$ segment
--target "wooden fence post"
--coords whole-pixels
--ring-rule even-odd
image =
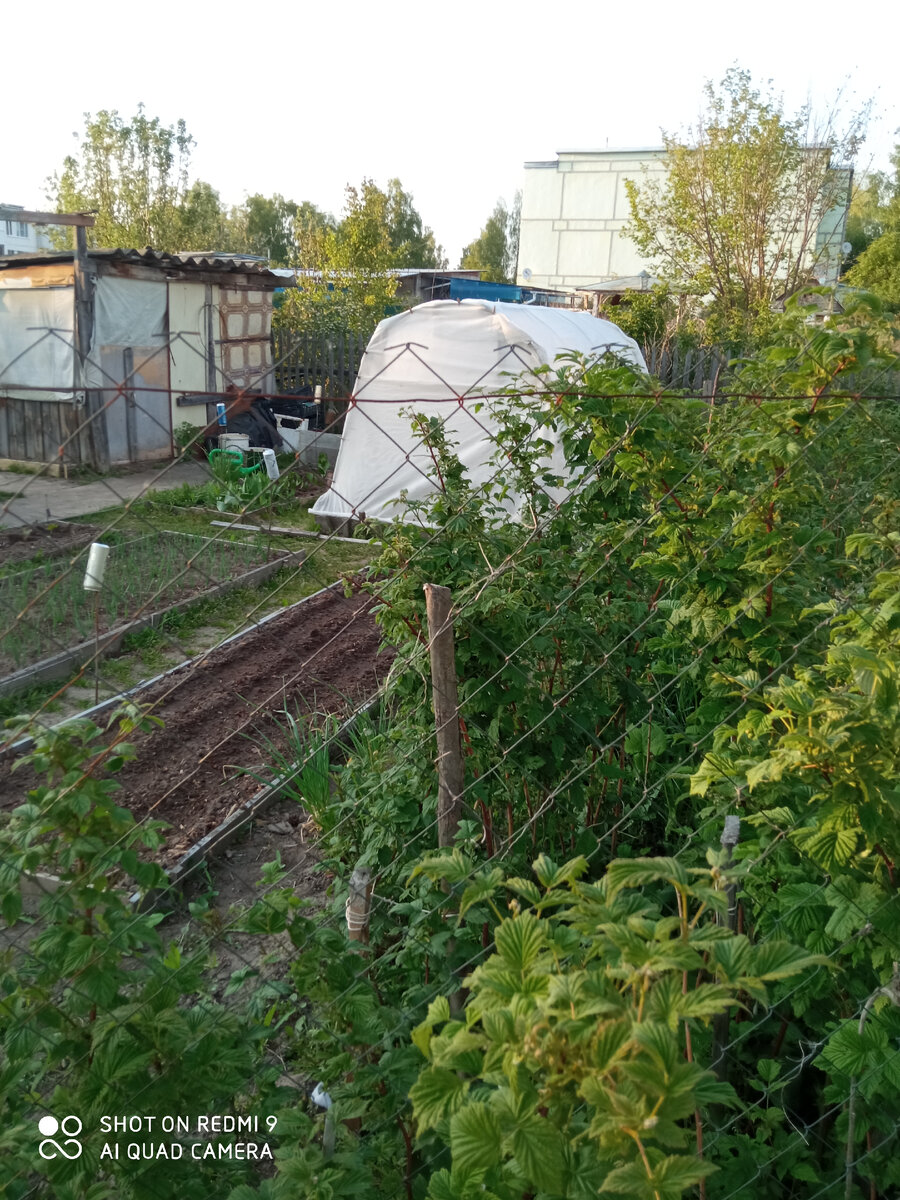
[[[433,703],[438,752],[437,763],[439,780],[438,799],[438,843],[439,847],[452,846],[459,824],[464,786],[464,768],[460,742],[458,698],[450,589],[427,582],[424,586],[429,637]]]
[[[373,883],[370,870],[364,866],[357,865],[352,873],[349,884],[349,893],[345,910],[349,940],[361,942],[367,946],[369,939],[370,902]]]

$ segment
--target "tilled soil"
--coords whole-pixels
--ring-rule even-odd
[[[160,862],[167,867],[261,787],[260,778],[270,777],[263,737],[279,741],[278,711],[345,713],[372,695],[389,668],[391,652],[378,652],[379,638],[367,596],[346,597],[339,591],[329,590],[158,682],[138,696],[165,723],[163,728],[128,739],[135,744],[138,756],[118,773],[118,802],[132,811],[137,821],[150,816],[170,824]],[[10,758],[0,759],[0,809],[21,804],[25,790],[37,782],[20,771],[10,775]]]
[[[38,525],[25,526],[11,530],[0,530],[0,565],[10,565],[31,560],[40,555],[47,558],[79,550],[89,545],[101,531],[98,526],[59,521]]]

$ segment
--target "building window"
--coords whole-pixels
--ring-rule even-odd
[[[28,236],[28,225],[23,222],[18,222],[18,234],[20,237],[27,238]]]
[[[6,235],[13,235],[13,220],[6,220],[5,224],[6,228]]]

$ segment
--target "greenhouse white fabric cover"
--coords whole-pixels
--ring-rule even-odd
[[[410,499],[421,499],[435,490],[429,474],[432,464],[428,450],[412,432],[409,411],[441,419],[473,486],[487,482],[497,469],[489,463],[496,446],[492,437],[498,426],[489,396],[507,388],[513,379],[571,350],[591,358],[609,349],[646,371],[646,366],[637,343],[611,323],[582,312],[480,300],[432,301],[379,323],[364,355],[354,391],[355,402],[348,410],[331,486],[311,510],[325,524],[364,517],[385,522],[405,515],[400,496],[404,490]],[[558,442],[549,462],[560,474],[566,470]],[[516,512],[516,496],[507,501],[509,511]],[[546,430],[540,435],[553,441]]]

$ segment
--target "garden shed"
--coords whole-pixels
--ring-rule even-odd
[[[263,264],[238,257],[211,255],[172,255],[152,250],[89,250],[81,260],[72,252],[49,252],[0,258],[0,459],[40,463],[107,465],[165,458],[172,453],[172,428],[183,420],[199,426],[207,423],[206,395],[224,391],[228,383],[265,391],[272,389],[271,326],[273,291],[284,282]],[[83,367],[77,352],[83,321],[89,350]]]
[[[495,446],[497,395],[510,385],[514,376],[522,376],[570,351],[592,358],[610,350],[646,371],[639,345],[613,324],[580,311],[469,299],[425,303],[380,323],[366,348],[345,422],[331,487],[311,509],[322,527],[332,530],[362,518],[387,522],[405,514],[401,493],[416,501],[433,492],[430,451],[411,429],[411,412],[440,419],[473,485],[487,483],[495,469],[490,462]],[[554,470],[564,471],[561,447],[556,444],[551,460]],[[517,501],[511,496],[508,507],[514,511]]]

